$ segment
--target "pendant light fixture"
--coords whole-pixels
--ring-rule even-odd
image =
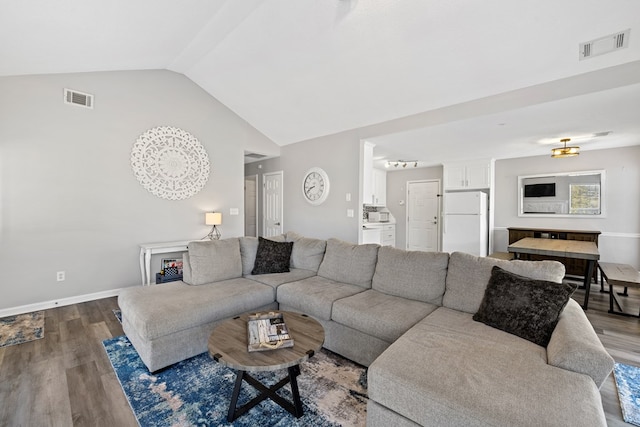
[[[561,139],[564,144],[564,146],[560,148],[556,148],[552,149],[552,153],[551,158],[558,158],[571,157],[579,155],[579,147],[577,146],[567,147],[567,142],[571,141],[569,138]]]

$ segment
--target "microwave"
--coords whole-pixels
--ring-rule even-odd
[[[369,212],[368,214],[368,218],[369,222],[388,222],[389,220],[389,212]]]

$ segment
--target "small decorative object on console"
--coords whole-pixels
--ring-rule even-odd
[[[168,275],[160,273],[156,273],[156,284],[167,283],[167,282],[178,281],[183,279],[183,275],[181,274],[172,275]]]
[[[294,341],[291,336],[285,323],[283,313],[270,312],[266,314],[257,313],[254,315],[250,315],[247,323],[248,339],[248,352],[271,350],[281,348],[293,347]]]
[[[183,262],[182,258],[174,259],[176,258],[170,258],[166,259],[162,259],[161,264],[161,274],[171,277],[178,276],[182,276],[183,272]]]

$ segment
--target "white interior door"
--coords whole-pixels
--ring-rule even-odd
[[[264,237],[272,237],[283,233],[283,190],[282,186],[283,180],[283,171],[263,174],[263,221]]]
[[[245,236],[257,237],[257,175],[245,177],[245,198],[244,202],[245,224]]]
[[[438,251],[439,231],[439,209],[440,197],[438,196],[440,188],[440,183],[438,179],[433,181],[408,181],[407,186],[407,236],[406,241],[408,250],[433,251]]]

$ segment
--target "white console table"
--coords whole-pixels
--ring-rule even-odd
[[[151,256],[154,254],[180,252],[188,251],[188,245],[189,241],[174,241],[172,242],[146,243],[140,245],[140,266],[143,286],[151,284]]]

